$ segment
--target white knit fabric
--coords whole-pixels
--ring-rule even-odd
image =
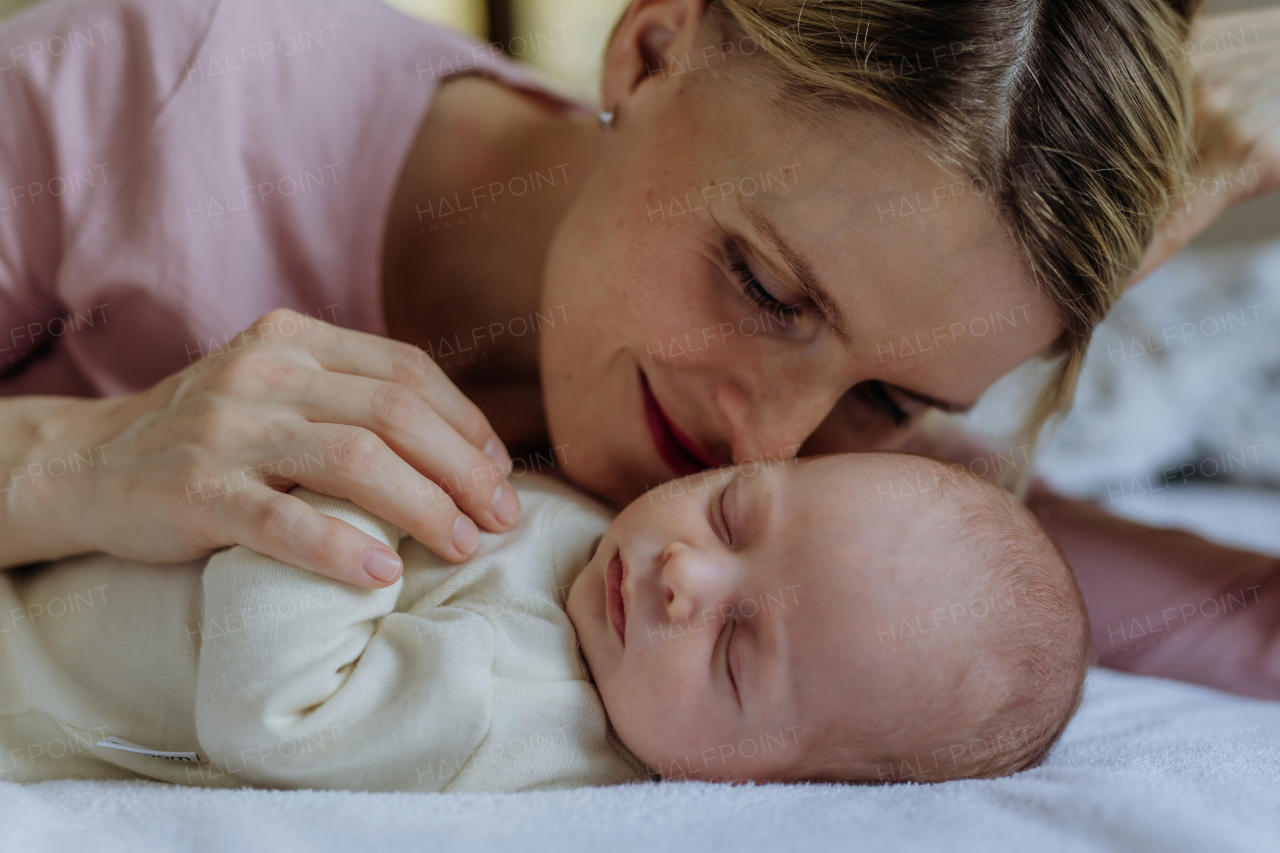
[[[502,791],[615,784],[643,777],[647,772],[613,737],[562,607],[567,591],[612,518],[605,509],[550,481],[526,476],[517,483],[524,511],[518,528],[504,535],[483,533],[479,553],[462,567],[444,563],[399,529],[345,501],[297,489],[293,493],[326,514],[344,520],[398,550],[406,566],[402,580],[384,590],[363,590],[325,579],[239,546],[182,566],[152,566],[95,554],[0,578],[0,778],[23,782],[60,778],[151,778],[191,785],[441,791]],[[198,764],[98,746],[109,735],[158,751],[197,753]]]

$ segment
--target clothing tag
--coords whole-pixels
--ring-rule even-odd
[[[99,741],[95,745],[154,757],[183,762],[199,763],[201,759],[196,752],[171,752],[154,750],[123,739],[115,736],[110,736],[104,740]]]

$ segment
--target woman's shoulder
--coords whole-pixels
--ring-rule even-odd
[[[0,109],[23,120],[9,123],[5,139],[5,161],[15,166],[27,166],[16,147],[32,146],[68,167],[84,171],[83,180],[59,174],[62,183],[32,194],[59,197],[65,202],[81,196],[83,187],[118,181],[120,163],[102,160],[128,137],[128,145],[137,145],[167,98],[181,84],[186,62],[198,48],[219,6],[219,0],[98,0],[92,3],[51,0],[33,6],[4,21],[0,33]]]
[[[28,69],[43,66],[49,69],[78,61],[89,61],[114,52],[130,54],[135,57],[170,55],[177,65],[202,35],[217,12],[223,0],[52,0],[32,4],[4,20],[0,30],[4,37],[7,61],[27,64]],[[44,41],[20,42],[19,35],[46,36]],[[162,36],[158,40],[146,41],[143,36]]]

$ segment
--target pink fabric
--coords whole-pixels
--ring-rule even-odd
[[[1098,664],[1123,671],[1189,681],[1260,698],[1280,700],[1280,560],[1216,546],[1190,533],[1170,530],[1147,532],[1126,528],[1127,541],[1081,539],[1063,542],[1088,606],[1094,655]]]
[[[480,68],[512,85],[540,89],[528,73],[469,37],[409,19],[376,0],[52,0],[21,14],[0,28],[0,279],[0,394],[114,395],[142,390],[211,351],[273,307],[289,307],[354,329],[384,333],[379,268],[385,215],[406,153],[441,78],[464,68]]]

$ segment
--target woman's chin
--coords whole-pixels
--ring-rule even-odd
[[[581,442],[569,442],[563,455],[562,473],[577,487],[585,490],[612,507],[620,510],[642,495],[653,485],[671,479],[671,473],[646,473],[643,466],[633,461],[635,454],[633,448],[612,446],[602,441],[590,441],[590,437],[598,434],[593,430],[584,434]],[[561,440],[556,446],[564,446],[565,442]]]

